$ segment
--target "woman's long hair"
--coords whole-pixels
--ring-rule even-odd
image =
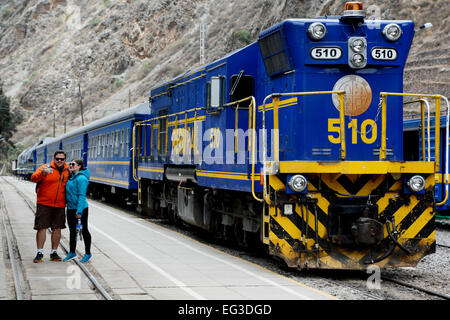
[[[82,159],[77,158],[72,160],[72,161],[76,163],[80,166],[80,171],[85,170],[84,163]]]

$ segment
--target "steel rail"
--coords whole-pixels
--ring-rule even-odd
[[[2,203],[1,201],[1,207],[3,219],[3,225],[5,230],[5,234],[7,242],[8,250],[9,257],[13,271],[14,284],[16,296],[16,300],[24,300],[23,290],[21,286],[21,281],[18,270],[18,267],[16,263],[16,259],[14,253],[12,241],[12,236],[9,231],[6,217],[7,215],[6,202],[4,197],[3,192],[0,191]]]
[[[395,279],[390,278],[385,276],[381,276],[381,279],[387,281],[398,284],[402,286],[410,288],[426,293],[430,295],[436,296],[442,298],[446,300],[450,300],[450,296],[431,290],[424,288],[411,284]]]
[[[438,246],[446,248],[450,248],[450,246],[449,245],[439,244],[435,244]]]

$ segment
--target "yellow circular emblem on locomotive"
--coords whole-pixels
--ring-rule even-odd
[[[350,116],[356,116],[360,115],[366,111],[369,107],[371,103],[372,99],[372,91],[370,86],[368,82],[363,78],[359,76],[355,75],[348,75],[339,79],[333,87],[333,91],[345,91],[345,97],[344,101],[345,111],[345,115]],[[339,102],[338,95],[333,93],[332,100],[334,105],[339,112]]]

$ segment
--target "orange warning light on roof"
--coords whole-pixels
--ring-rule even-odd
[[[363,6],[362,2],[358,2],[357,1],[353,2],[347,2],[345,5],[345,10],[363,10]]]

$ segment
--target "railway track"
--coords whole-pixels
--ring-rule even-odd
[[[448,245],[437,243],[436,245],[440,247],[441,247],[445,248],[450,249],[450,246]]]
[[[382,276],[381,277],[382,280],[387,281],[412,289],[425,293],[429,295],[441,298],[446,300],[450,300],[450,296],[447,295],[436,291],[425,288],[418,286],[396,279],[390,277]]]
[[[7,209],[5,205],[5,201],[4,196],[2,192],[0,192],[1,209],[3,233],[6,239],[6,243],[8,255],[9,262],[12,270],[12,275],[14,286],[14,293],[17,300],[25,300],[26,293],[25,284],[25,278],[20,265],[20,259],[17,253],[18,252],[17,247],[15,243],[9,220]]]
[[[76,259],[71,260],[76,264],[85,275],[95,289],[101,296],[105,300],[114,300],[111,296],[100,282],[86,266],[81,263]],[[11,259],[11,265],[13,266],[14,280],[16,291],[16,296],[17,300],[23,300],[24,298],[23,290],[20,284],[21,280],[20,273],[16,262],[13,262],[14,259]],[[36,211],[35,205],[25,194],[14,185],[7,180],[2,177],[1,176],[1,180],[6,183],[13,187],[14,189],[23,199],[32,212]],[[7,210],[4,204],[6,203],[2,192],[2,201],[3,223],[5,230],[7,229]],[[6,233],[8,240],[9,257],[13,256],[11,252],[14,251],[12,245],[12,241],[10,233],[8,229]],[[65,251],[66,255],[69,251],[67,247],[62,240],[60,243],[60,247]],[[49,229],[50,234],[52,229]],[[22,278],[24,278],[23,273],[22,274]],[[18,252],[17,248],[15,251]]]

